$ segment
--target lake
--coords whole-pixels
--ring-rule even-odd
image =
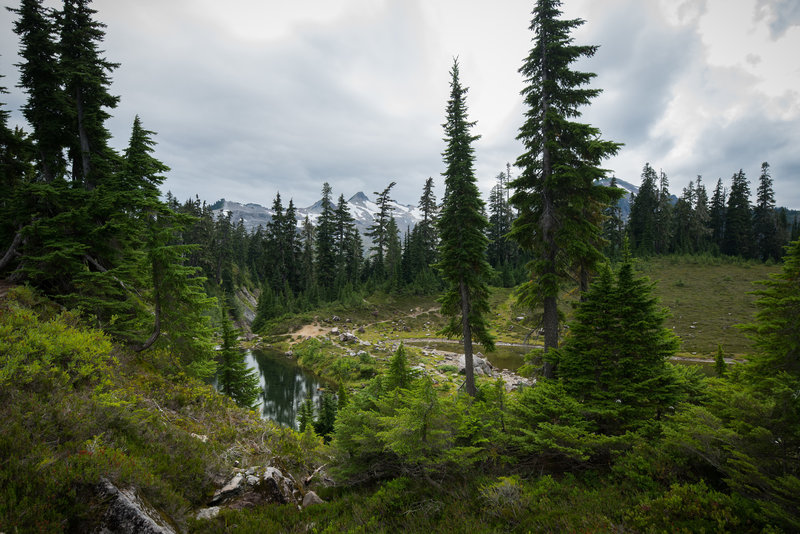
[[[297,414],[300,406],[310,392],[316,407],[326,384],[312,375],[303,371],[294,360],[288,357],[282,352],[271,350],[247,350],[244,355],[248,366],[256,371],[259,377],[262,390],[260,397],[260,403],[255,409],[261,414],[262,418],[269,419],[288,427],[297,428],[296,423]]]

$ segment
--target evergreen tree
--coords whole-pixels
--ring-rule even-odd
[[[781,373],[786,373],[800,382],[800,329],[797,324],[800,313],[800,239],[787,246],[781,271],[767,280],[758,282],[762,287],[753,293],[758,297],[756,303],[757,309],[755,323],[744,326],[743,329],[754,342],[759,357],[753,359],[752,366],[765,382]]]
[[[666,173],[662,171],[659,174],[659,184],[657,204],[655,219],[655,252],[658,254],[665,254],[669,252],[672,241],[673,223],[673,209],[669,187],[669,182]],[[693,210],[694,198],[694,192],[693,187],[689,187],[687,191],[687,212]]]
[[[473,364],[473,339],[483,344],[486,351],[495,348],[486,318],[489,312],[487,283],[491,270],[486,258],[487,238],[485,234],[488,222],[483,214],[484,205],[477,188],[474,173],[474,151],[472,144],[478,137],[469,132],[475,123],[467,121],[466,89],[461,86],[458,63],[455,59],[451,72],[451,92],[446,111],[445,134],[446,147],[443,156],[446,167],[445,176],[446,192],[438,226],[441,239],[437,266],[447,284],[446,292],[438,299],[442,306],[442,313],[451,318],[442,332],[449,336],[460,336],[463,342],[466,365],[466,392],[473,397],[476,393]]]
[[[657,175],[652,167],[646,162],[642,172],[642,181],[638,193],[634,195],[631,205],[628,228],[632,248],[639,254],[653,254],[656,250],[656,215],[658,207],[658,192],[656,184]]]
[[[750,195],[749,183],[743,171],[741,170],[733,175],[726,213],[725,231],[722,250],[725,254],[750,258],[753,254],[753,248],[752,213],[749,199]]]
[[[606,255],[614,262],[620,259],[622,254],[625,237],[625,224],[622,215],[622,210],[618,201],[608,206],[604,212],[605,218],[603,225],[603,237],[607,243],[606,250]],[[612,176],[610,183],[610,187],[617,187],[616,177]]]
[[[670,248],[671,251],[681,253],[688,253],[692,252],[695,237],[693,233],[692,221],[694,217],[694,212],[695,194],[694,183],[691,181],[683,190],[682,195],[678,200],[673,210],[674,214],[674,218],[672,230],[672,242]]]
[[[618,151],[620,144],[601,140],[598,128],[569,120],[580,115],[579,107],[589,103],[601,90],[585,88],[595,74],[571,70],[572,63],[581,58],[594,56],[597,46],[574,46],[569,32],[582,24],[582,20],[560,20],[560,0],[539,0],[534,10],[530,29],[534,32],[534,46],[521,69],[526,85],[522,92],[527,107],[526,120],[518,136],[525,150],[515,163],[522,173],[511,185],[516,189],[511,201],[520,212],[510,235],[526,250],[532,251],[537,259],[531,263],[531,280],[525,287],[523,300],[531,306],[542,303],[546,352],[558,346],[559,318],[557,303],[560,281],[570,275],[567,270],[578,264],[582,271],[591,271],[602,255],[598,249],[600,230],[600,213],[618,192],[595,183],[606,174],[599,166],[600,162]],[[544,371],[546,376],[553,376],[552,364],[546,363]]]
[[[235,329],[223,306],[220,306],[221,348],[219,352],[219,364],[217,368],[217,379],[220,391],[229,396],[240,406],[247,408],[251,408],[256,404],[262,391],[259,377],[255,371],[247,366],[243,355],[238,346],[238,338],[239,332]]]
[[[694,237],[694,250],[698,252],[704,252],[708,250],[708,241],[712,231],[710,224],[710,217],[707,192],[702,181],[702,177],[698,174],[695,186],[695,203],[691,227],[691,233]]]
[[[388,227],[394,209],[390,195],[390,191],[397,183],[392,181],[381,193],[373,192],[377,196],[376,203],[379,207],[379,211],[373,223],[364,234],[372,239],[373,244],[370,249],[375,254],[373,260],[374,272],[379,280],[383,280],[386,276],[385,269],[385,262],[384,258],[390,237],[387,227]]]
[[[335,238],[334,250],[336,259],[336,270],[337,286],[341,287],[347,284],[353,285],[358,282],[360,274],[362,258],[360,235],[355,225],[355,221],[350,212],[348,204],[343,195],[340,195],[334,214]]]
[[[386,276],[390,290],[397,289],[400,278],[400,272],[402,256],[402,246],[400,240],[399,230],[393,215],[386,226],[386,251],[384,259],[385,264],[383,270]]]
[[[319,287],[327,298],[334,298],[336,291],[335,283],[336,277],[335,232],[335,213],[332,200],[332,188],[326,181],[323,185],[321,202],[322,212],[318,219],[315,238],[315,270]]]
[[[398,388],[406,389],[410,387],[412,378],[405,349],[402,342],[390,360],[388,369],[384,383],[386,390],[389,391]]]
[[[13,29],[20,39],[20,55],[22,62],[18,64],[20,75],[20,86],[28,95],[27,103],[22,107],[22,112],[32,129],[31,138],[36,147],[36,157],[38,172],[41,182],[50,183],[64,175],[66,167],[63,151],[68,143],[66,129],[66,118],[67,106],[62,77],[63,70],[59,64],[59,53],[58,44],[55,38],[56,27],[53,12],[42,6],[41,0],[22,0],[18,9],[8,9],[18,16]]]
[[[489,263],[496,269],[506,266],[512,262],[515,245],[506,235],[510,232],[513,221],[513,214],[508,199],[508,191],[506,186],[510,179],[507,173],[500,173],[497,177],[497,183],[492,189],[489,196],[489,228],[488,232],[489,242],[487,253]],[[508,171],[510,174],[510,165]]]
[[[717,250],[722,250],[722,246],[725,230],[726,208],[726,199],[727,195],[722,182],[721,177],[717,183],[710,203],[709,214],[709,222],[711,230],[711,237],[712,243],[716,246]]]
[[[585,404],[602,433],[618,433],[635,426],[643,420],[659,417],[674,400],[667,360],[677,351],[679,343],[677,337],[662,325],[667,312],[659,308],[657,300],[652,294],[652,286],[645,279],[635,278],[630,259],[626,259],[619,268],[615,278],[607,268],[603,271],[575,312],[575,319],[564,347],[557,354],[559,362],[558,371],[567,393]]]
[[[718,348],[715,357],[715,370],[717,377],[722,378],[726,375],[727,369],[727,365],[724,359],[724,353],[721,344],[718,344]]]
[[[308,426],[313,426],[314,418],[314,404],[311,395],[309,394],[301,405],[298,411],[298,429],[301,433],[305,431]]]
[[[251,327],[254,332],[258,332],[265,326],[267,321],[279,315],[278,311],[278,307],[274,293],[269,283],[265,282],[262,287],[257,303],[256,314]]]
[[[753,211],[753,229],[755,240],[756,256],[764,262],[768,259],[779,260],[782,254],[781,230],[778,225],[772,181],[768,162],[762,162],[757,194],[757,201]]]
[[[104,122],[111,116],[107,110],[116,107],[120,97],[110,95],[111,80],[109,74],[120,65],[101,58],[99,46],[105,34],[105,25],[93,19],[96,11],[89,7],[90,0],[65,0],[62,11],[58,15],[60,35],[59,48],[61,70],[64,76],[63,84],[68,103],[67,124],[70,132],[69,157],[72,167],[72,179],[90,190],[109,178],[115,167],[116,156],[108,145],[111,136]]]
[[[438,210],[436,202],[436,198],[433,192],[433,178],[429,177],[426,181],[419,201],[418,206],[422,214],[422,219],[415,227],[420,245],[421,255],[418,268],[429,268],[435,263],[436,259],[438,240],[437,226],[436,226]]]
[[[327,441],[329,441],[330,437],[333,432],[337,413],[337,407],[336,400],[333,395],[325,391],[320,398],[320,402],[318,410],[318,416],[313,424],[316,433]]]
[[[317,282],[314,263],[315,233],[315,228],[306,215],[301,231],[301,238],[302,246],[300,260],[300,272],[298,288],[308,290],[316,287]]]

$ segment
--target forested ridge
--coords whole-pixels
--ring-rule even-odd
[[[576,60],[593,57],[598,47],[574,44],[571,34],[584,21],[563,19],[559,0],[537,0],[531,16],[532,47],[521,68],[525,109],[518,135],[524,153],[500,171],[485,203],[476,185],[473,125],[468,108],[468,75],[454,59],[443,125],[442,191],[428,177],[417,201],[422,218],[413,228],[400,229],[392,214],[394,180],[374,193],[379,212],[363,237],[343,196],[323,182],[318,219],[298,221],[293,200],[274,196],[271,222],[252,231],[197,197],[183,201],[161,192],[170,168],[154,156],[157,135],[136,115],[125,150],[113,150],[106,123],[121,97],[110,94],[115,64],[101,52],[105,29],[87,0],[65,0],[61,9],[46,8],[41,0],[23,0],[10,10],[19,42],[19,89],[26,94],[25,128],[10,128],[8,109],[0,113],[0,532],[129,531],[109,518],[117,495],[128,491],[145,504],[149,531],[358,532],[437,531],[793,532],[800,530],[800,226],[796,212],[777,207],[769,162],[761,163],[754,203],[746,173],[735,169],[728,187],[720,178],[710,195],[700,175],[674,197],[666,173],[646,163],[626,219],[619,208],[623,193],[602,162],[625,148],[580,119],[600,90],[590,87],[595,74],[574,70]],[[669,325],[670,315],[643,270],[657,256],[683,265],[768,266],[772,275],[754,286],[754,308],[736,309],[749,319],[737,327],[750,341],[726,353],[732,334],[719,333],[713,371],[672,361],[691,341]],[[252,409],[260,399],[259,379],[243,360],[241,344],[272,345],[331,382],[316,407],[309,396],[299,412],[296,430],[261,420]],[[403,342],[397,331],[417,332],[387,310],[434,299],[435,308],[401,316],[430,318],[418,330],[458,341],[464,356],[464,379],[442,380],[458,369],[429,361],[430,351]],[[484,353],[506,338],[535,345],[517,372],[529,387],[513,388],[479,370]],[[337,313],[349,313],[375,342],[351,351],[356,330],[304,339],[297,332]]]

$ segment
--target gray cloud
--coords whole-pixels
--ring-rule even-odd
[[[438,197],[442,197],[442,124],[448,91],[448,71],[454,54],[462,59],[462,80],[469,88],[470,119],[477,121],[476,172],[485,193],[508,161],[513,163],[522,150],[515,138],[523,117],[518,69],[531,44],[528,26],[532,1],[514,0],[491,6],[454,0],[369,2],[351,0],[328,18],[290,17],[279,3],[253,4],[239,0],[221,9],[237,9],[265,31],[241,36],[209,8],[213,2],[140,0],[135,3],[95,0],[98,18],[107,24],[106,57],[123,65],[113,73],[113,92],[123,98],[109,123],[117,148],[125,147],[134,115],[139,114],[146,128],[158,132],[156,155],[173,169],[166,184],[180,200],[196,195],[211,202],[221,197],[270,205],[276,191],[304,206],[317,200],[323,180],[330,182],[336,195],[380,191],[392,180],[399,182],[393,194],[401,202],[416,203],[427,176],[436,178]],[[587,1],[567,4],[588,21],[576,35],[576,43],[601,44],[598,54],[579,66],[598,75],[592,85],[605,90],[584,113],[584,120],[602,129],[604,138],[627,144],[606,166],[622,178],[636,183],[646,160],[668,172],[676,192],[699,173],[709,182],[720,176],[726,180],[741,166],[754,179],[762,160],[771,162],[779,202],[800,208],[798,169],[798,96],[768,97],[757,91],[757,80],[736,68],[708,67],[698,22],[706,11],[705,2],[688,1],[674,6],[674,17],[664,17],[655,3],[630,0]],[[800,18],[795,2],[754,0],[755,15],[765,17],[777,39]],[[17,39],[11,31],[11,13],[0,13],[0,71],[6,86],[14,86]],[[17,119],[25,96],[14,90],[5,100]],[[753,49],[750,64],[769,57],[765,50]],[[458,18],[450,14],[461,6]],[[275,23],[284,31],[271,31]]]

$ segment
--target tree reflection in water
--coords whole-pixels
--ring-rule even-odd
[[[297,366],[295,362],[280,352],[269,350],[254,350],[245,352],[245,359],[249,367],[254,368],[258,372],[262,389],[260,400],[261,404],[255,409],[260,410],[262,418],[270,419],[288,427],[297,428],[296,421],[297,413],[300,406],[310,391],[316,407],[325,385],[312,375],[306,373]]]

